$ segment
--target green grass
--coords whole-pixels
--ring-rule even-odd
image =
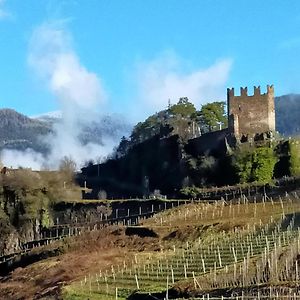
[[[116,288],[108,294],[106,291],[106,287],[97,287],[97,289],[93,289],[88,283],[81,282],[80,285],[70,286],[65,287],[63,293],[63,299],[66,300],[87,300],[85,299],[94,300],[92,299],[99,300],[116,300],[116,292],[117,294],[117,299],[120,300],[126,300],[127,296],[132,293],[131,292],[131,291],[124,289],[117,289],[116,291]]]

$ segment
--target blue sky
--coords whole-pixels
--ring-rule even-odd
[[[225,100],[227,87],[249,86],[250,92],[253,85],[261,85],[263,92],[267,84],[274,84],[276,95],[300,92],[300,0],[235,1],[231,0],[188,0],[184,1],[172,0],[76,0],[0,0],[0,107],[9,107],[28,115],[35,115],[58,110],[69,100],[86,109],[98,110],[105,113],[117,112],[126,114],[136,120],[167,106],[169,97],[173,103],[181,96],[189,96],[198,108],[205,102],[217,100]]]

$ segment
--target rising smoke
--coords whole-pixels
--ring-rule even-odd
[[[22,152],[7,150],[2,152],[2,160],[9,165],[28,167],[32,167],[39,170],[42,166],[53,169],[57,168],[62,157],[66,156],[72,158],[79,166],[88,159],[93,159],[107,155],[117,141],[108,139],[100,143],[90,143],[83,145],[79,139],[79,137],[84,127],[88,126],[95,120],[99,118],[100,110],[107,98],[101,80],[96,74],[89,71],[82,65],[72,46],[72,38],[65,28],[62,22],[43,24],[35,29],[31,37],[29,45],[28,63],[30,67],[48,88],[57,100],[62,114],[62,119],[54,124],[54,133],[47,136],[43,142],[49,146],[50,152],[47,157],[42,157],[39,153],[29,150]]]

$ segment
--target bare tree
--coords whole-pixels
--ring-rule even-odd
[[[69,156],[64,156],[59,165],[59,170],[63,177],[63,179],[65,182],[72,183],[74,178],[74,175],[76,171],[76,166],[77,168],[75,161]]]

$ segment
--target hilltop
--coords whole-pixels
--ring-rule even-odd
[[[44,137],[53,132],[53,125],[61,121],[61,114],[49,115],[44,115],[32,118],[19,113],[12,109],[0,109],[0,149],[9,149],[24,150],[30,148],[45,155],[49,149],[47,145],[43,140]],[[119,116],[113,115],[109,116],[107,115],[98,120],[97,122],[93,122],[88,125],[85,124],[80,135],[80,140],[85,144],[92,141],[101,144],[104,137],[112,137],[118,139],[122,136],[127,136],[131,130],[132,126],[125,121]],[[299,135],[300,131],[300,120],[298,116],[300,115],[300,95],[296,94],[289,94],[275,98],[276,118],[276,128],[283,136],[292,136]],[[158,114],[158,118],[163,119],[167,117],[163,112]]]
[[[291,139],[277,134],[275,130],[275,119],[283,124],[281,130],[285,130],[283,118],[288,118],[287,109],[288,105],[300,106],[300,97],[296,96],[276,99],[277,104],[284,101],[285,106],[277,105],[276,118],[273,117],[272,127],[265,123],[268,104],[265,94],[256,93],[254,98],[247,95],[245,88],[243,96],[236,97],[233,101],[239,103],[237,114],[241,112],[240,121],[233,124],[246,124],[242,135],[236,134],[232,125],[232,113],[227,117],[225,102],[214,102],[203,105],[199,111],[187,98],[180,98],[177,104],[169,105],[169,107],[149,117],[143,122],[138,123],[133,129],[129,139],[123,138],[113,156],[102,164],[90,164],[83,168],[81,173],[77,177],[80,184],[87,183],[92,192],[84,196],[88,198],[98,198],[104,195],[109,198],[124,197],[148,197],[160,193],[170,198],[185,197],[196,197],[198,188],[216,186],[234,185],[252,182],[269,183],[284,176],[300,176],[299,142],[296,137]],[[294,135],[297,135],[297,123],[295,119],[294,130]],[[255,124],[255,133],[249,124]],[[260,110],[265,110],[265,114],[259,115]],[[247,106],[240,108],[246,103],[245,94],[247,98]],[[272,91],[272,106],[274,100]],[[293,109],[297,113],[297,106]]]

